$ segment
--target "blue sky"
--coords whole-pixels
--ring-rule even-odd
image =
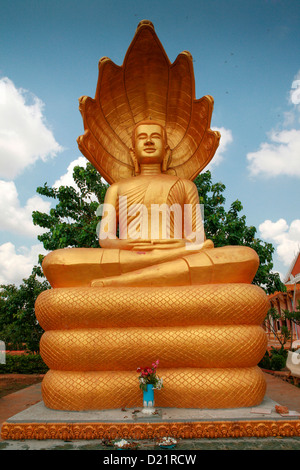
[[[105,55],[121,66],[140,19],[150,19],[172,63],[182,50],[188,50],[193,55],[197,99],[209,93],[214,97],[215,104],[211,127],[222,131],[221,145],[210,167],[214,180],[225,183],[227,207],[237,198],[242,202],[248,225],[256,225],[259,237],[275,245],[274,268],[284,276],[300,245],[300,52],[300,0],[154,0],[150,1],[92,0],[1,0],[0,34],[0,283],[18,282],[30,273],[39,253],[44,252],[36,237],[39,230],[31,222],[31,210],[49,210],[49,202],[36,194],[36,186],[70,181],[70,165],[81,157],[76,140],[84,131],[78,107],[78,98],[83,95],[94,97],[98,73],[98,60]]]

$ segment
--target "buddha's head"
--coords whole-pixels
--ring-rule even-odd
[[[137,123],[133,130],[131,155],[134,165],[136,174],[140,173],[140,164],[161,164],[161,168],[163,172],[166,171],[170,155],[170,150],[167,141],[166,130],[159,122],[151,120],[147,120]]]

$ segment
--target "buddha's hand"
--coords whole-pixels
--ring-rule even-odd
[[[191,240],[183,238],[184,239],[160,239],[156,240],[150,239],[122,240],[127,242],[127,248],[122,249],[129,249],[133,251],[145,251],[162,250],[185,249],[191,252],[196,252],[214,247],[212,240],[207,240],[201,243],[196,243]]]
[[[158,247],[149,239],[127,239],[111,238],[107,238],[99,241],[102,248],[115,249],[133,251],[148,251],[153,250]]]
[[[133,251],[143,251],[162,250],[166,250],[182,248],[186,246],[186,241],[183,239],[168,239],[150,240],[139,239],[135,240],[135,245],[133,249]]]
[[[136,251],[144,251],[163,250],[182,249],[186,249],[190,251],[198,251],[202,249],[207,249],[213,247],[213,241],[207,240],[203,243],[199,245],[192,242],[192,240],[186,239],[140,239],[120,239],[116,238],[112,239],[107,238],[107,239],[99,241],[102,248],[117,249],[121,250]]]

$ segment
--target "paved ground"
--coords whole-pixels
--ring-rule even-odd
[[[185,439],[179,442],[175,449],[177,453],[181,451],[212,450],[300,450],[300,437],[295,438],[241,438],[233,439],[229,438],[225,439],[201,439],[189,440]],[[0,451],[3,450],[87,450],[110,451],[113,449],[103,445],[100,440],[90,441],[77,441],[67,442],[55,440],[38,441],[25,440],[27,441],[0,441]],[[139,445],[138,450],[158,453],[161,449],[153,443],[155,442],[148,440],[136,441]]]
[[[270,438],[204,439],[181,440],[176,447],[177,453],[181,451],[212,450],[300,450],[300,437],[288,438],[283,438],[276,437]],[[21,441],[6,441],[0,440],[0,450],[92,450],[111,451],[112,448],[106,446],[99,440],[65,442],[57,440],[33,441],[29,440]],[[41,401],[40,383],[14,393],[8,395],[0,399],[0,427],[9,418],[35,404]],[[287,406],[290,410],[294,410],[300,412],[300,388],[285,382],[281,379],[265,373],[267,384],[267,396],[278,403]],[[160,451],[159,447],[155,446],[155,442],[150,440],[144,441],[136,441],[139,445],[138,450],[143,450],[156,453]],[[104,456],[108,452],[102,452]]]

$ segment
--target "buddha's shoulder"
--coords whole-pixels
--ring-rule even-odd
[[[176,175],[168,174],[161,174],[161,176],[171,181],[177,182],[182,184],[186,186],[187,187],[193,187],[196,185],[191,180],[180,177]]]
[[[182,178],[178,176],[169,174],[160,174],[159,177],[160,178],[162,182],[164,179],[175,186],[179,186],[180,187],[184,190],[189,192],[192,191],[196,190],[196,187],[192,180]]]
[[[112,192],[118,192],[134,186],[147,185],[152,182],[165,181],[175,184],[177,183],[184,186],[186,189],[191,190],[196,188],[195,184],[190,180],[178,177],[179,176],[167,174],[162,173],[156,176],[144,175],[140,175],[119,181],[112,184],[108,189]]]
[[[165,175],[171,183],[171,184],[174,183],[174,189],[175,187],[184,193],[188,195],[192,194],[197,193],[197,188],[193,181],[173,175]]]
[[[142,186],[146,186],[150,183],[151,179],[150,177],[146,178],[139,176],[134,176],[136,177],[132,177],[125,179],[123,179],[110,185],[108,189],[112,194],[122,194],[127,192],[128,190],[133,189],[136,187]]]
[[[197,190],[196,186],[193,181],[192,181],[188,179],[181,178],[180,180],[183,185],[184,185],[185,189],[191,191],[191,190],[195,190],[195,189]]]

